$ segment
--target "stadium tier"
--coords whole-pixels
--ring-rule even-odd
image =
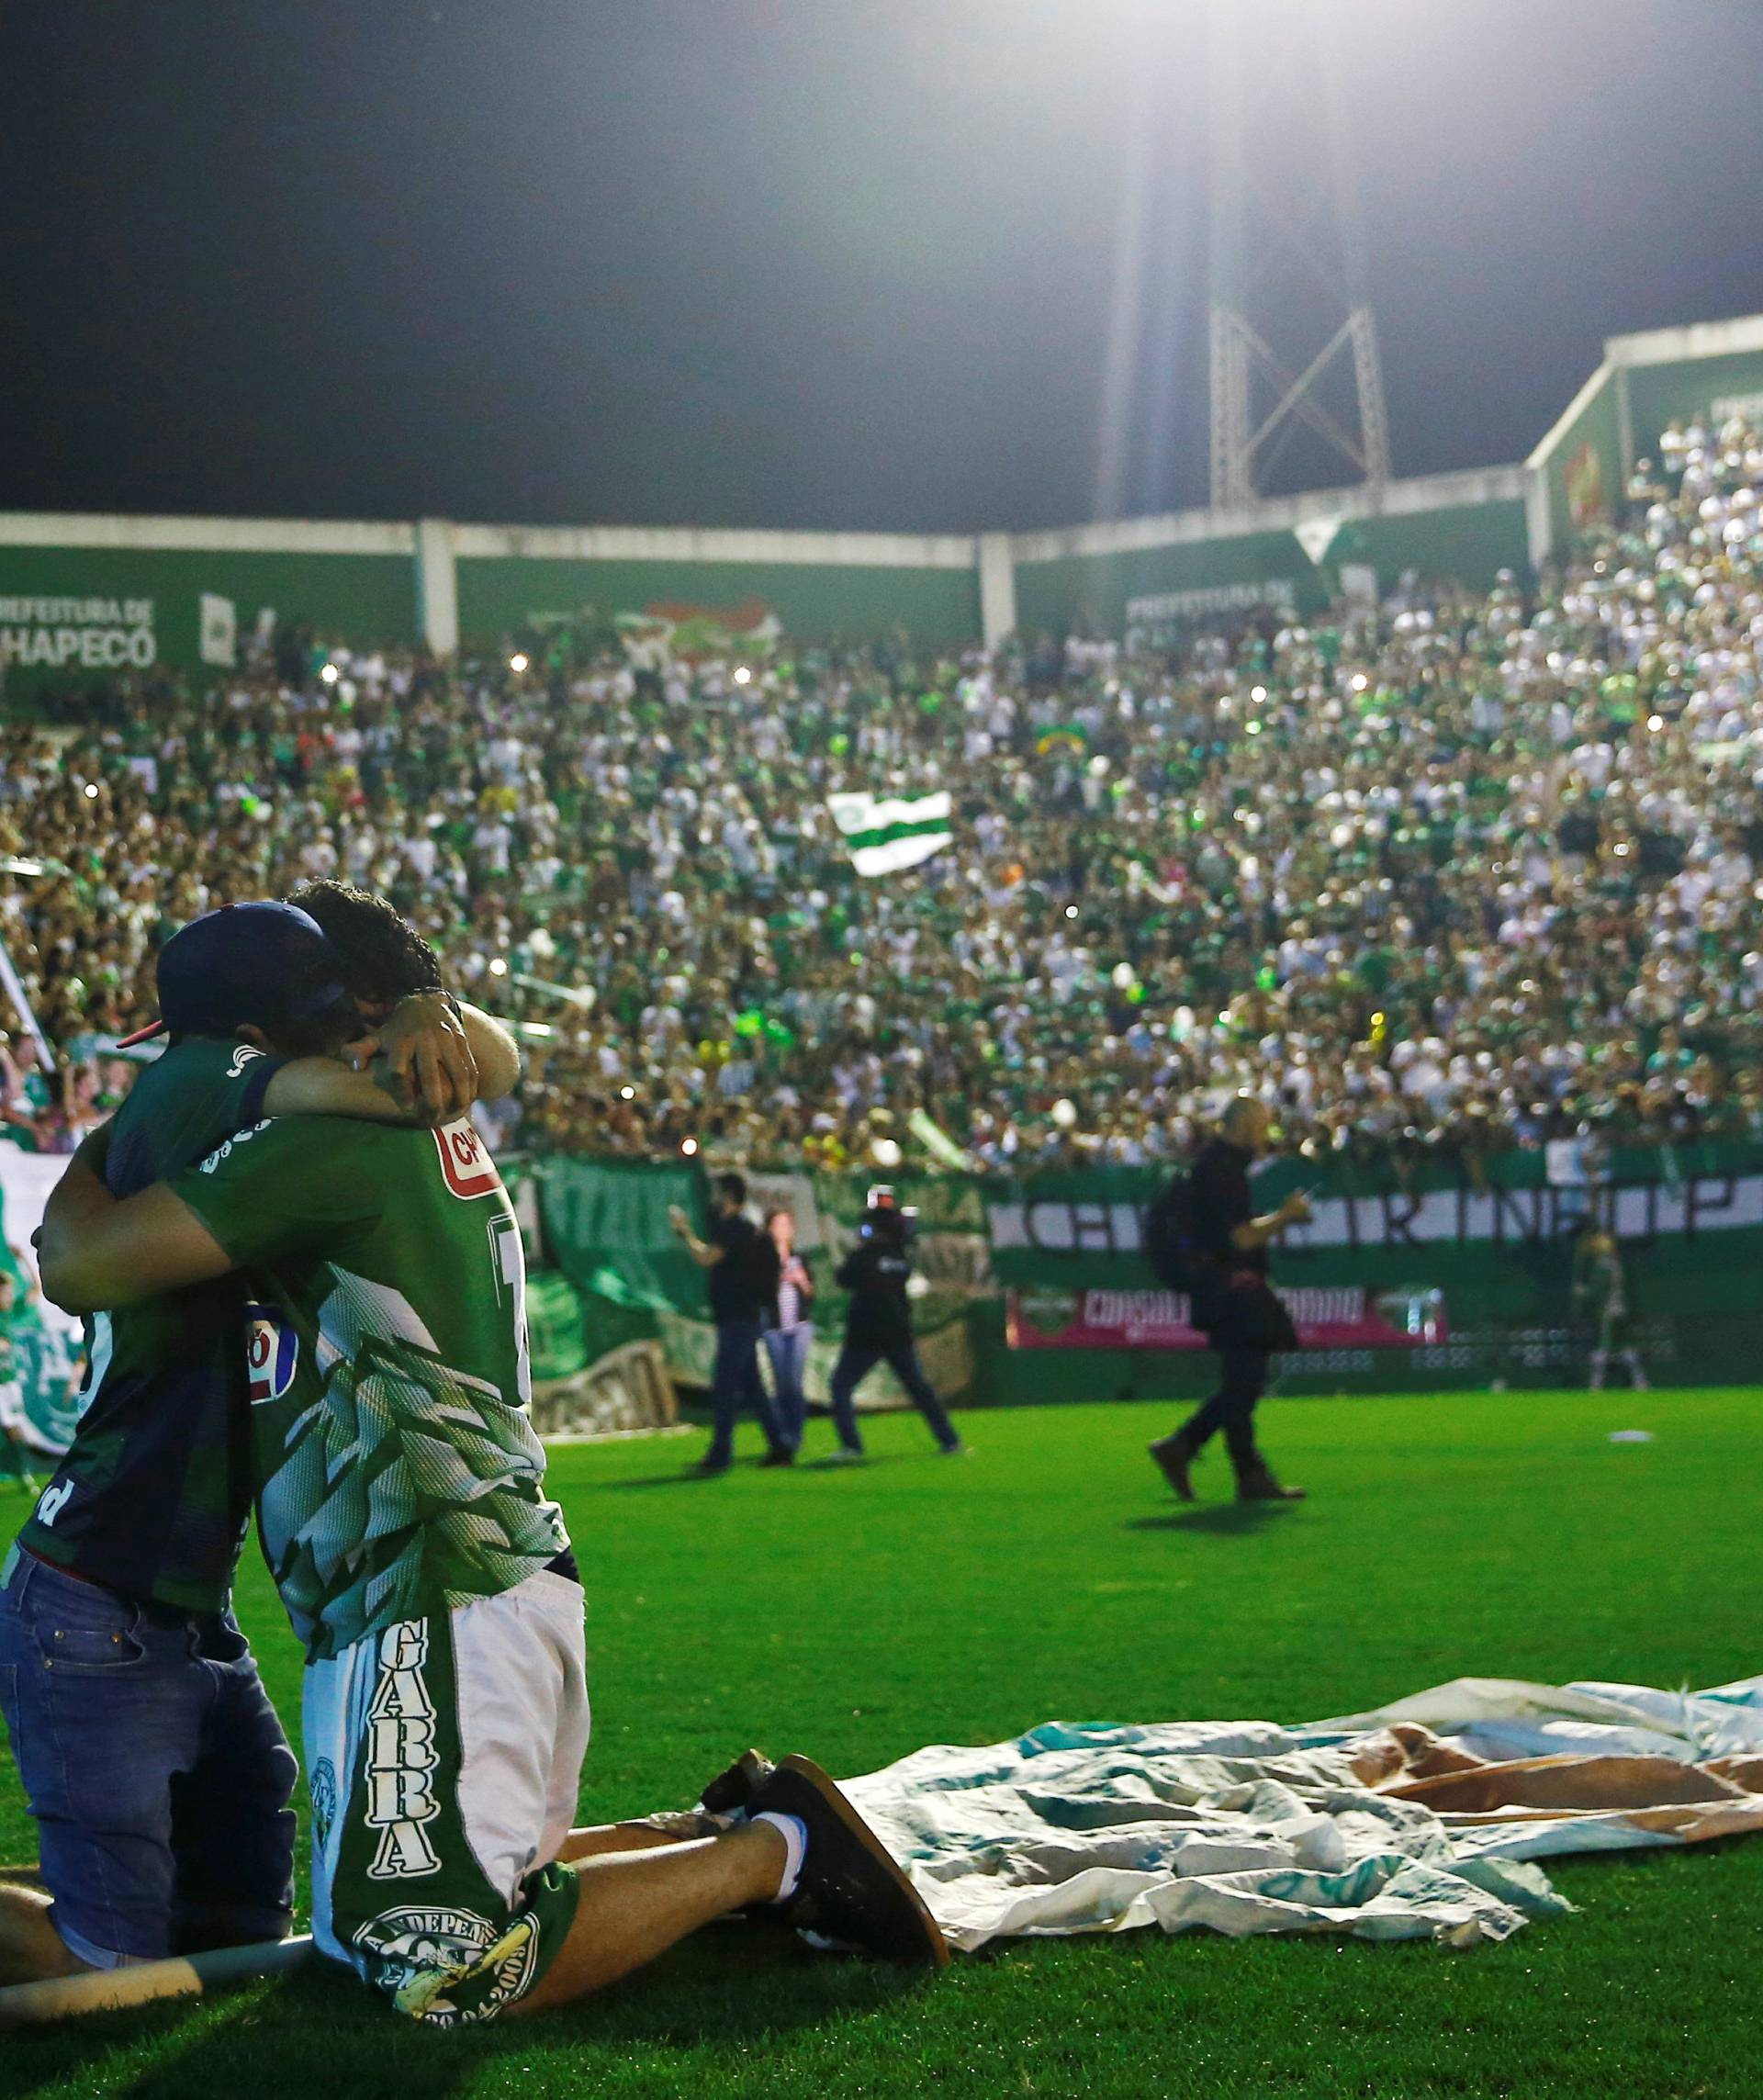
[[[1657,466],[1637,468],[1627,514],[1533,586],[1508,573],[1484,592],[1411,577],[1377,604],[1342,602],[1308,622],[1268,609],[961,651],[681,634],[581,622],[457,666],[282,629],[245,636],[238,668],[197,691],[152,675],[85,679],[51,724],[7,729],[0,835],[10,947],[62,1069],[49,1073],[21,1031],[6,1049],[6,1119],[27,1142],[66,1149],[128,1084],[114,1039],[151,1013],[151,956],[165,931],[215,904],[332,874],[386,891],[430,936],[475,997],[529,1024],[530,1078],[495,1114],[495,1139],[581,1152],[727,1154],[767,1166],[896,1162],[920,1111],[980,1163],[1152,1162],[1183,1153],[1198,1121],[1243,1086],[1275,1103],[1290,1142],[1312,1156],[1420,1147],[1469,1161],[1578,1129],[1659,1140],[1759,1128],[1759,912],[1763,443],[1750,422],[1671,424]]]

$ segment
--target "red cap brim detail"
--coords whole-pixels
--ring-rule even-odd
[[[118,1039],[116,1048],[121,1050],[137,1046],[167,1031],[167,1024],[162,1019]]]

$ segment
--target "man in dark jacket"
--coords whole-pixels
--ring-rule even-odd
[[[712,1217],[705,1238],[698,1238],[682,1209],[673,1206],[669,1220],[696,1263],[707,1271],[707,1291],[716,1338],[712,1392],[713,1424],[711,1446],[694,1470],[708,1477],[727,1471],[732,1462],[735,1424],[743,1403],[750,1407],[759,1421],[769,1448],[762,1466],[787,1466],[794,1458],[760,1376],[758,1358],[763,1329],[775,1321],[780,1260],[770,1237],[746,1217],[747,1185],[740,1174],[722,1173],[712,1183]]]
[[[1232,1102],[1218,1132],[1197,1154],[1188,1180],[1196,1256],[1191,1318],[1220,1356],[1221,1385],[1178,1432],[1150,1445],[1150,1453],[1180,1499],[1194,1500],[1188,1469],[1214,1432],[1222,1431],[1236,1477],[1239,1500],[1300,1500],[1304,1490],[1279,1484],[1255,1443],[1252,1414],[1267,1381],[1270,1355],[1297,1346],[1289,1314],[1268,1283],[1269,1246],[1287,1229],[1309,1219],[1308,1200],[1294,1193],[1272,1214],[1254,1216],[1248,1171],[1266,1145],[1271,1116],[1263,1102],[1241,1095]]]
[[[831,1398],[841,1457],[855,1461],[865,1455],[854,1406],[855,1388],[879,1362],[886,1362],[925,1419],[944,1455],[957,1455],[966,1449],[924,1372],[914,1342],[906,1286],[911,1274],[911,1217],[897,1206],[891,1188],[871,1189],[856,1245],[837,1272],[837,1283],[850,1293],[843,1346],[831,1380]]]

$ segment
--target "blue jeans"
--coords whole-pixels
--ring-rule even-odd
[[[878,1363],[886,1362],[925,1419],[939,1446],[946,1451],[957,1448],[961,1441],[923,1369],[913,1342],[909,1339],[888,1346],[860,1345],[846,1341],[831,1380],[831,1403],[840,1445],[848,1452],[862,1453],[863,1446],[854,1407],[855,1389]]]
[[[717,1321],[712,1394],[713,1422],[712,1442],[704,1464],[724,1466],[732,1461],[735,1423],[743,1406],[749,1406],[759,1421],[769,1448],[776,1452],[788,1447],[769,1396],[766,1393],[757,1360],[762,1332],[759,1321]]]
[[[283,1937],[290,1927],[295,1818],[288,1807],[298,1768],[232,1614],[196,1616],[134,1603],[19,1553],[0,1598],[0,1701],[39,1838],[41,1868],[59,1934],[73,1953],[99,1967]]]
[[[799,1450],[803,1441],[806,1409],[804,1383],[814,1335],[813,1322],[802,1322],[791,1328],[766,1330],[764,1339],[776,1383],[775,1405],[780,1433],[791,1449]]]

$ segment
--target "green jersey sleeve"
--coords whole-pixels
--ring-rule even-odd
[[[341,1238],[372,1227],[380,1215],[384,1196],[373,1162],[384,1132],[376,1127],[340,1117],[299,1117],[264,1121],[239,1132],[190,1171],[174,1177],[169,1184],[239,1267],[265,1264],[317,1248],[333,1249]]]

